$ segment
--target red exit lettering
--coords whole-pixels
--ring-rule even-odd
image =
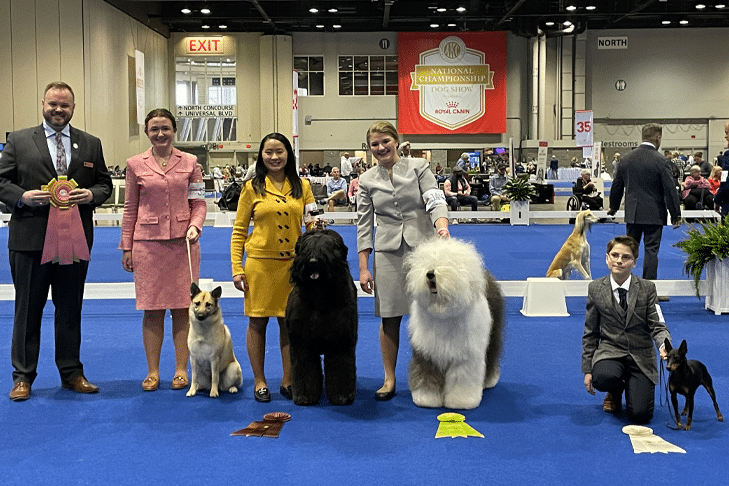
[[[218,52],[220,48],[220,39],[197,39],[193,38],[189,40],[189,46],[188,48],[189,52]]]

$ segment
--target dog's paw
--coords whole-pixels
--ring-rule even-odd
[[[354,394],[351,395],[343,396],[341,396],[329,397],[329,400],[332,405],[342,406],[345,405],[349,405],[353,403],[354,401]]]
[[[228,393],[234,394],[238,392],[238,388],[234,386],[233,386],[228,389]]]
[[[431,392],[426,390],[413,390],[411,391],[414,404],[417,406],[425,408],[439,408],[443,406],[443,401],[441,395],[438,393]]]
[[[476,408],[480,405],[482,398],[482,390],[475,386],[466,387],[456,388],[447,392],[444,398],[444,407],[451,409],[461,409],[468,410]]]
[[[192,397],[196,395],[197,389],[195,386],[191,386],[187,393],[186,394],[187,397]]]
[[[500,369],[501,368],[497,367],[491,371],[485,378],[484,383],[484,389],[494,388],[498,382],[500,378]]]
[[[211,398],[215,398],[219,397],[219,392],[217,388],[213,387],[211,387],[210,393],[209,395]]]

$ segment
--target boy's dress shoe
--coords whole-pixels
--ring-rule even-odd
[[[82,375],[68,382],[63,382],[62,387],[65,389],[69,389],[79,393],[97,393],[99,390],[98,386],[96,386],[88,382],[86,378]]]
[[[603,411],[610,413],[618,413],[621,409],[621,395],[615,398],[609,393],[607,393],[604,400],[603,405]]]
[[[31,385],[26,382],[20,381],[15,384],[9,395],[9,398],[14,401],[22,401],[26,400],[30,397],[31,391]]]

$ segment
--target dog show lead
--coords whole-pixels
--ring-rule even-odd
[[[244,293],[244,314],[249,317],[246,345],[254,379],[254,398],[260,402],[270,402],[271,397],[264,373],[266,330],[269,317],[276,317],[278,321],[283,374],[279,392],[287,399],[292,399],[289,342],[285,324],[285,312],[287,300],[292,288],[290,280],[290,271],[295,255],[295,245],[300,235],[305,212],[309,216],[317,207],[309,181],[299,178],[294,151],[289,140],[279,132],[265,135],[260,144],[255,170],[255,176],[244,184],[241,191],[231,238],[231,257],[233,281],[236,288]],[[306,226],[308,230],[318,225],[318,220],[307,217]],[[252,218],[254,225],[249,235],[249,228]],[[248,255],[243,263],[244,251]]]
[[[400,326],[403,315],[408,314],[410,302],[401,289],[405,288],[404,258],[417,244],[433,236],[448,238],[448,209],[443,192],[438,186],[427,160],[421,158],[401,157],[398,153],[399,134],[390,122],[381,121],[373,124],[369,129],[366,136],[367,144],[378,164],[360,176],[357,204],[358,219],[357,230],[357,242],[359,259],[360,285],[364,292],[375,295],[375,315],[382,318],[380,330],[380,344],[385,376],[383,385],[375,394],[375,400],[385,401],[394,397],[396,388],[395,371],[399,346]],[[374,249],[373,270],[369,271],[369,257]],[[377,217],[377,232],[373,232],[375,216]]]

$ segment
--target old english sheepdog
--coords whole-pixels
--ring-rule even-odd
[[[500,357],[503,343],[502,332],[504,324],[504,298],[493,276],[484,268],[482,258],[473,245],[462,240],[435,238],[416,247],[406,259],[406,289],[412,300],[408,327],[412,353],[409,371],[409,385],[414,403],[418,406],[431,408],[472,409],[479,406],[484,389],[494,387],[500,378]]]

